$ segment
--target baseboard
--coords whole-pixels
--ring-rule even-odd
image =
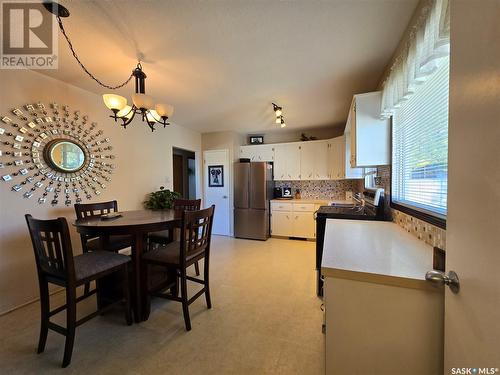
[[[5,311],[1,312],[0,313],[0,317],[1,317],[19,309],[27,306],[31,304],[39,301],[41,299],[38,297],[34,299],[17,306]],[[49,293],[50,296],[65,290],[64,288],[59,288]]]

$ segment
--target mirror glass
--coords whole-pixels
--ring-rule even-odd
[[[57,141],[53,143],[50,147],[48,154],[51,163],[55,168],[65,172],[73,172],[79,170],[83,165],[85,161],[85,154],[81,147],[77,144],[67,140],[62,141]]]

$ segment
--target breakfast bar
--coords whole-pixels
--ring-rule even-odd
[[[373,373],[398,373],[398,369],[405,368],[406,374],[438,374],[442,372],[442,339],[444,312],[444,289],[425,280],[425,273],[432,269],[433,248],[412,236],[399,226],[391,222],[327,219],[323,257],[321,270],[325,280],[326,373]]]

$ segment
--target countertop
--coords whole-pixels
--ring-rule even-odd
[[[327,205],[331,203],[344,204],[351,204],[354,202],[351,200],[338,200],[325,198],[323,199],[272,199],[271,202],[287,203],[309,203],[316,204]]]
[[[336,277],[354,280],[419,289],[441,289],[432,283],[425,281],[425,273],[433,268],[433,248],[415,237],[393,222],[366,221],[335,219],[327,219],[322,264],[322,274],[326,277]]]

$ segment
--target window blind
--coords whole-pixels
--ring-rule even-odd
[[[392,186],[391,193],[393,202],[440,217],[446,217],[447,210],[448,156],[448,107],[449,85],[449,58],[445,57],[434,73],[427,78],[425,82],[415,87],[414,93],[395,110],[393,118],[392,177]]]

